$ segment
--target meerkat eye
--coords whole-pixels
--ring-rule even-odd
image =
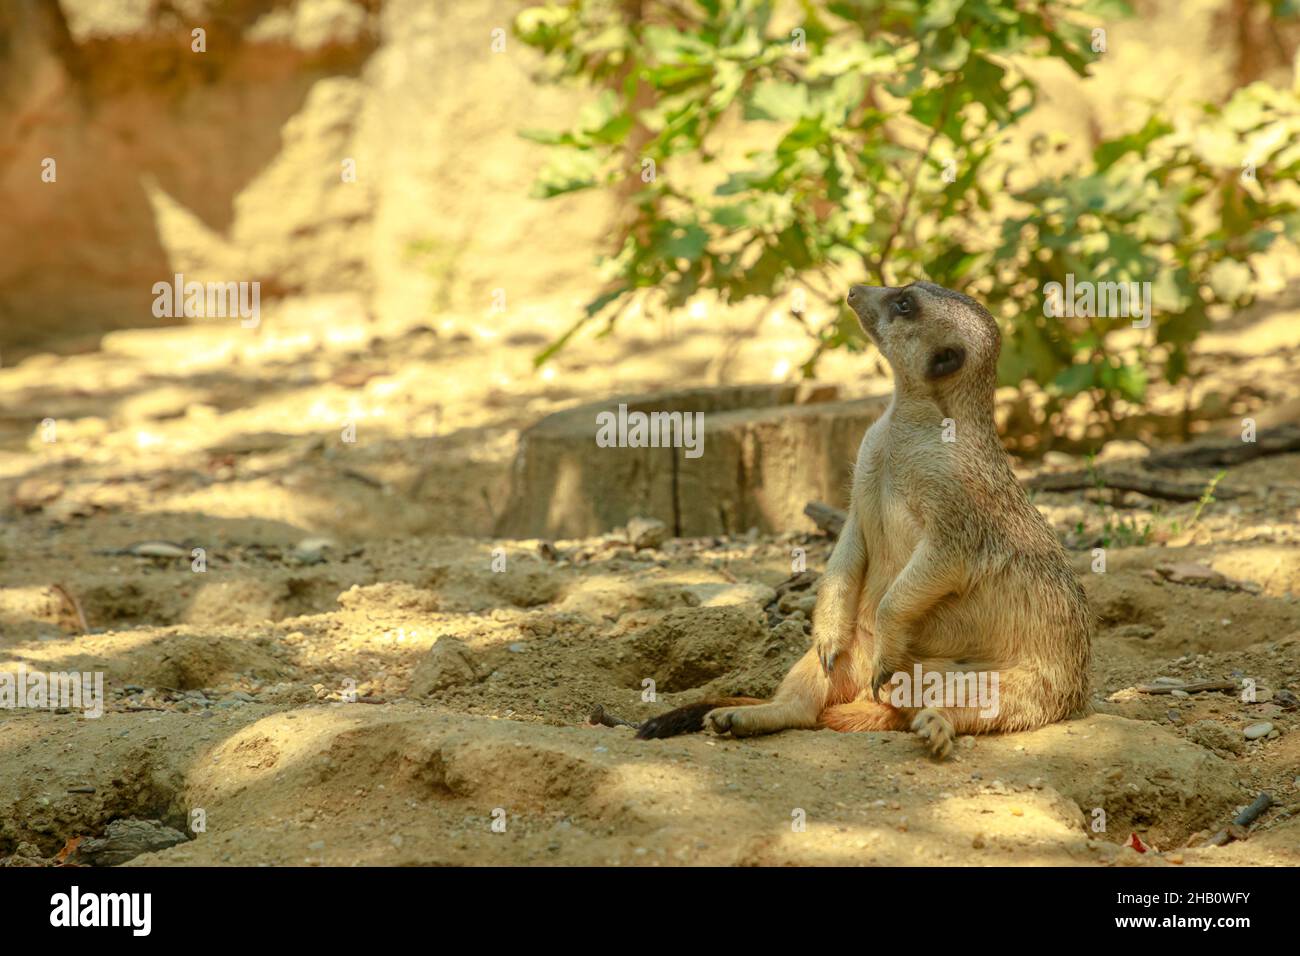
[[[891,307],[894,314],[900,316],[909,316],[913,314],[914,310],[914,304],[910,295],[904,294],[895,299]]]

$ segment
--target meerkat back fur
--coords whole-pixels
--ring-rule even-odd
[[[848,514],[819,586],[810,648],[767,702],[744,698],[694,704],[643,723],[638,736],[652,738],[700,729],[746,737],[793,728],[828,727],[838,731],[912,730],[938,758],[949,755],[956,735],[1028,730],[1088,709],[1089,617],[1084,594],[1054,533],[1015,479],[996,431],[993,403],[1001,335],[993,317],[973,298],[921,281],[902,288],[852,286],[847,302],[894,372],[894,393],[888,409],[866,432],[854,468]],[[995,708],[945,700],[941,706],[899,703],[898,688],[919,667],[922,674],[996,675],[997,699]]]

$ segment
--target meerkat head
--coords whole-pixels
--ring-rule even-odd
[[[915,393],[941,394],[972,389],[992,391],[996,378],[996,366],[1001,343],[999,327],[988,311],[975,300],[929,282],[915,282],[902,288],[852,286],[846,299],[864,330],[876,344],[890,365],[900,388]]]

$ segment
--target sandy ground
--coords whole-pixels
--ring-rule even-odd
[[[798,329],[773,316],[626,326],[608,340],[584,340],[543,376],[528,361],[550,332],[523,314],[506,326],[472,318],[426,326],[386,327],[327,300],[311,300],[248,331],[225,325],[117,333],[98,351],[66,358],[39,355],[0,373],[0,670],[103,671],[108,702],[102,718],[40,710],[0,710],[0,859],[39,866],[120,818],[156,819],[184,831],[200,810],[205,829],[134,864],[861,864],[1296,865],[1300,857],[1300,638],[1300,455],[1271,457],[1230,469],[1222,484],[1244,494],[1203,508],[1074,492],[1035,498],[1064,538],[1085,544],[1107,520],[1152,527],[1109,551],[1106,573],[1092,573],[1090,551],[1072,552],[1095,613],[1095,714],[1028,734],[964,739],[953,760],[934,764],[907,735],[791,732],[748,742],[698,736],[639,743],[628,729],[585,724],[594,704],[634,721],[718,691],[767,694],[806,646],[813,589],[787,590],[793,547],[806,548],[810,572],[822,569],[831,543],[817,532],[674,541],[637,551],[616,534],[577,542],[493,541],[519,428],[576,401],[679,384],[773,379],[799,364]],[[1265,315],[1255,336],[1223,331],[1196,391],[1204,424],[1232,426],[1233,416],[1270,413],[1297,399],[1300,342]],[[1133,689],[1158,678],[1218,678],[1254,677],[1256,703],[1220,691],[1177,698]],[[1247,840],[1216,848],[1195,846],[1266,788],[1277,800]],[[1166,562],[1199,562],[1258,588],[1223,591],[1162,580],[1153,570]],[[883,388],[873,356],[834,356],[822,373],[852,395]],[[179,544],[180,558],[111,553],[156,539]],[[1151,404],[1174,420],[1182,406],[1169,394]],[[1242,729],[1264,720],[1276,732],[1248,742]],[[1024,469],[1080,465],[1058,454]],[[192,570],[192,548],[204,548],[206,571]],[[1134,453],[1133,443],[1112,443],[1106,456]],[[1135,832],[1152,852],[1123,847]]]

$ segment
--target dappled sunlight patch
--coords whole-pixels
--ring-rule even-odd
[[[1300,593],[1300,547],[1293,545],[1272,544],[1268,545],[1241,545],[1218,550],[1210,563],[1213,568],[1229,577],[1259,583],[1263,594],[1277,598]]]
[[[326,752],[340,734],[362,726],[362,719],[345,705],[307,707],[270,715],[246,726],[199,757],[188,774],[188,783],[194,790],[195,798],[219,801],[237,793],[249,785],[299,770],[315,759],[319,767],[328,767]]]
[[[974,850],[989,849],[993,855],[1016,852],[1036,844],[1065,845],[1086,841],[1085,815],[1074,802],[1048,788],[996,795],[950,796],[938,798],[928,815],[936,827],[941,827]],[[989,863],[1005,863],[1004,858]]]
[[[205,688],[233,682],[244,674],[258,674],[268,678],[283,675],[289,668],[273,654],[267,637],[253,633],[241,634],[225,631],[194,633],[183,630],[162,631],[148,628],[95,636],[92,643],[83,638],[40,643],[23,649],[16,657],[31,666],[38,665],[50,671],[104,671],[110,693],[127,684],[175,688],[181,690]]]

